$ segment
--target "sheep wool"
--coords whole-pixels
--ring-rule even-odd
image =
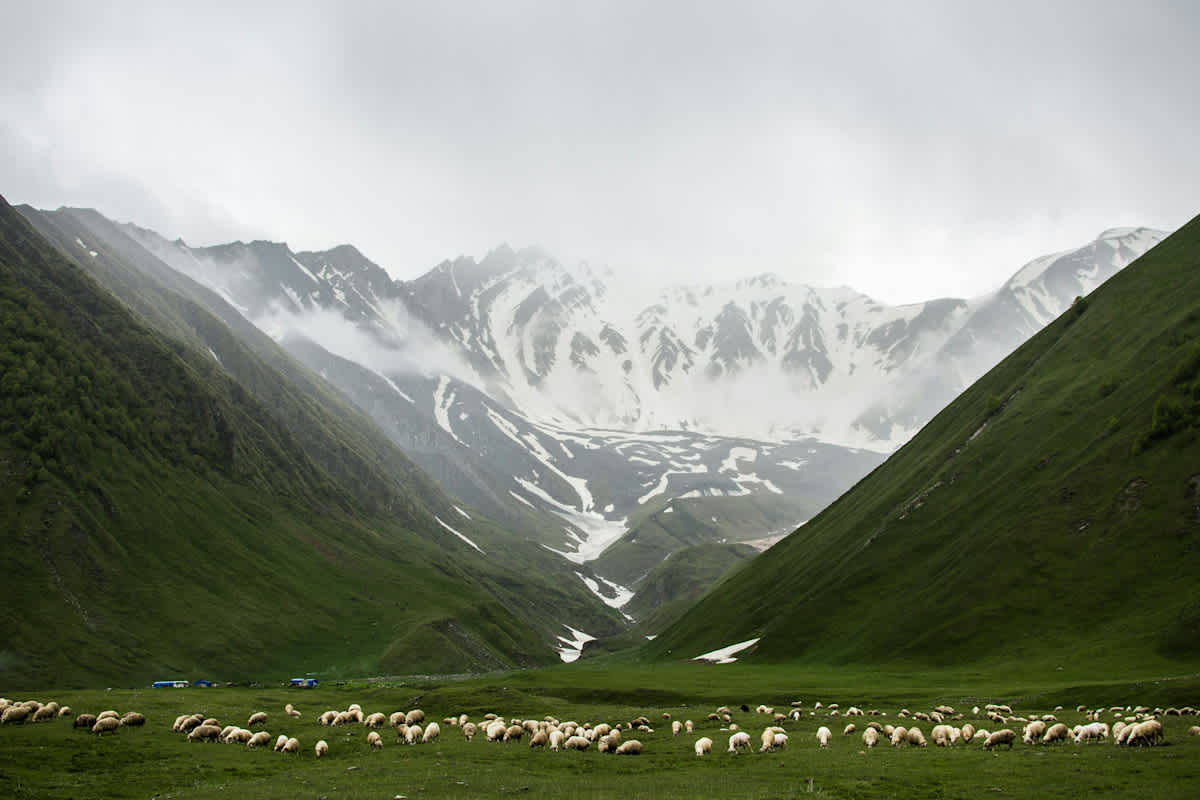
[[[273,748],[275,752],[281,752],[288,741],[288,738],[286,734],[281,734],[276,740],[275,744]]]
[[[549,732],[549,747],[551,750],[558,751],[564,746],[565,736],[562,731],[556,729]]]
[[[141,727],[145,725],[146,721],[146,717],[139,712],[133,711],[129,711],[120,718],[120,725],[130,727]]]
[[[366,727],[376,729],[384,727],[387,719],[383,713],[375,712],[366,717],[363,723]]]
[[[328,754],[328,743],[324,740],[319,740],[316,744],[314,748],[315,757],[319,759]]]
[[[267,746],[271,740],[271,736],[269,732],[265,731],[259,731],[254,733],[247,743],[247,748],[252,749],[254,748]]]
[[[862,737],[864,745],[868,748],[872,748],[877,744],[879,732],[874,728],[868,728],[863,731]]]
[[[368,733],[367,740],[367,744],[372,750],[379,751],[383,749],[383,743],[378,731],[373,730]]]
[[[739,749],[745,749],[749,750],[751,746],[751,742],[749,734],[743,731],[740,731],[732,734],[729,738],[729,747],[728,752],[735,755]]]
[[[987,738],[983,745],[983,749],[989,749],[1006,743],[1011,751],[1017,737],[1016,732],[1008,728],[991,733]]]
[[[702,737],[695,742],[694,748],[697,756],[711,755],[713,742],[711,738],[706,737]]]
[[[282,753],[298,754],[300,749],[300,744],[297,738],[288,738],[281,751]]]
[[[436,722],[430,722],[425,729],[422,735],[422,743],[429,743],[438,739],[440,735],[440,725]]]
[[[268,716],[266,712],[260,711],[254,713],[248,718],[247,727],[252,727],[256,725],[265,725],[268,720]]]
[[[477,726],[473,723],[467,722],[462,725],[462,732],[467,741],[471,741],[477,732]]]
[[[591,744],[585,737],[579,736],[572,736],[565,741],[564,749],[569,750],[587,750]]]
[[[821,748],[827,748],[832,737],[832,733],[828,727],[822,726],[817,729],[816,736],[817,740]]]
[[[642,746],[641,742],[635,739],[631,739],[623,742],[617,747],[615,751],[617,755],[640,755],[642,752]]]
[[[105,717],[97,720],[92,728],[92,732],[98,735],[110,732],[115,732],[120,726],[120,721],[113,717]]]

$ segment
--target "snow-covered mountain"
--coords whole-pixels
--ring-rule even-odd
[[[1078,249],[1037,259],[1018,270],[1006,284],[981,297],[889,307],[849,288],[820,288],[788,283],[769,273],[725,285],[677,287],[649,297],[586,264],[566,267],[541,249],[500,247],[478,261],[466,257],[444,262],[414,281],[396,281],[351,246],[294,254],[283,244],[260,242],[197,249],[128,225],[125,232],[165,262],[215,290],[370,414],[436,480],[467,503],[516,530],[534,530],[545,546],[581,565],[580,578],[614,606],[628,596],[627,588],[585,571],[607,545],[626,534],[643,511],[690,498],[724,498],[730,524],[713,529],[753,540],[778,530],[744,529],[744,501],[775,506],[774,528],[789,529],[818,511],[905,441],[961,390],[1054,317],[1166,236],[1145,228],[1110,230]]]

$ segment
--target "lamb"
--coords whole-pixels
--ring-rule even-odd
[[[247,748],[250,749],[266,746],[271,742],[271,735],[266,731],[255,732],[247,743]]]
[[[728,752],[735,755],[739,749],[744,748],[750,750],[750,737],[748,733],[740,731],[733,734],[729,737],[729,747]]]
[[[210,725],[202,724],[193,728],[189,733],[187,738],[189,742],[198,741],[215,741],[220,735],[221,729],[215,725]],[[98,725],[104,720],[101,720]]]
[[[99,718],[92,728],[92,733],[99,735],[109,732],[115,732],[120,726],[120,722],[117,718],[111,717]]]
[[[282,753],[299,754],[300,744],[297,738],[288,738],[281,750]]]
[[[387,719],[383,713],[375,712],[366,717],[363,723],[366,727],[376,729],[384,727]]]
[[[569,750],[587,750],[591,744],[585,737],[576,735],[567,739],[564,745],[564,749]]]
[[[97,722],[97,717],[93,715],[84,713],[77,716],[73,724],[73,727],[78,728],[85,728],[89,729]]]
[[[266,712],[259,711],[252,714],[249,718],[247,723],[247,727],[252,727],[256,725],[265,725],[267,722],[268,716]]]
[[[326,741],[322,739],[317,742],[314,748],[315,757],[319,759],[328,754],[328,745]]]
[[[291,703],[287,703],[285,706],[285,713],[290,716],[297,718],[301,716],[301,712],[295,709]]]
[[[696,755],[699,756],[710,755],[712,751],[713,742],[711,738],[703,737],[696,741],[694,747]]]
[[[561,730],[556,729],[549,731],[549,748],[554,751],[558,751],[562,749],[565,739],[564,733]]]
[[[829,728],[824,726],[820,726],[815,734],[821,748],[827,747],[830,741],[832,734]]]
[[[467,741],[471,741],[477,732],[477,727],[474,723],[468,722],[462,725],[462,731],[464,736]]]
[[[920,728],[915,726],[908,730],[906,736],[907,742],[910,746],[923,747],[927,747],[927,742]]]
[[[421,743],[429,743],[438,739],[440,735],[440,725],[436,722],[430,722],[422,735]]]
[[[1008,728],[991,733],[987,738],[983,745],[984,750],[1003,744],[1007,744],[1011,750],[1016,739],[1016,732]]]
[[[781,749],[786,748],[788,740],[787,734],[783,732],[776,732],[774,735],[774,741],[773,745],[775,749]]]
[[[868,728],[863,731],[862,737],[864,745],[869,748],[873,748],[876,744],[878,739],[878,731],[874,728]]]
[[[379,751],[383,749],[383,743],[378,731],[372,730],[368,733],[367,740],[367,744],[372,750]]]
[[[630,739],[620,744],[615,751],[617,755],[640,755],[642,752],[642,746],[641,742],[635,739]]]
[[[1070,731],[1064,723],[1056,723],[1047,730],[1041,740],[1043,745],[1049,744],[1066,740]]]

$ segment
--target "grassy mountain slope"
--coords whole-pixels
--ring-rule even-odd
[[[1095,291],[979,380],[926,426],[919,435],[822,513],[712,591],[678,623],[646,647],[649,656],[675,658],[762,636],[750,659],[843,663],[893,659],[946,664],[1003,656],[1052,665],[1073,658],[1092,658],[1098,666],[1135,660],[1200,658],[1200,350],[1200,218],[1196,219]]]
[[[338,470],[338,463],[367,464],[358,453],[318,464],[287,418],[278,416],[208,356],[149,330],[0,201],[0,526],[8,570],[0,613],[0,678],[6,686],[141,683],[167,673],[238,679],[277,677],[290,673],[453,672],[550,662],[554,654],[528,618],[550,625],[545,610],[504,568],[431,522],[428,509],[449,505],[431,484],[404,485],[367,467]]]

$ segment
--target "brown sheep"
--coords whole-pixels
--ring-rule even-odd
[[[252,714],[249,718],[247,723],[247,727],[252,727],[256,725],[265,725],[268,720],[268,716],[266,712],[260,711]]]
[[[146,717],[139,712],[134,711],[130,711],[125,713],[119,721],[121,726],[132,727],[141,727],[145,725],[146,721]]]
[[[188,741],[215,741],[219,738],[221,731],[219,727],[215,725],[202,724],[193,728],[189,733],[187,737]]]
[[[983,749],[990,749],[998,745],[1007,744],[1011,750],[1017,737],[1016,732],[1008,728],[991,733],[987,738],[983,745]]]
[[[97,719],[95,715],[85,713],[77,716],[74,721],[73,727],[78,728],[85,728],[90,730],[92,726],[96,723]]]
[[[630,739],[623,742],[617,747],[615,751],[617,755],[640,755],[642,752],[642,745],[640,741],[634,739]]]
[[[103,718],[99,718],[92,728],[92,733],[99,735],[110,732],[115,732],[120,726],[120,721],[112,717],[107,717]]]

